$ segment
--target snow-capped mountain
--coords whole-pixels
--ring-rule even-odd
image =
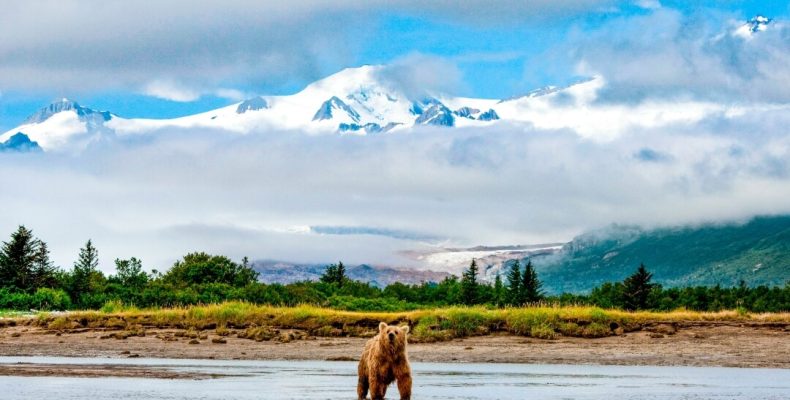
[[[12,146],[19,151],[25,149],[39,149],[50,150],[68,147],[83,146],[108,134],[112,134],[112,130],[105,125],[117,116],[105,111],[98,111],[84,107],[73,101],[64,98],[39,110],[26,119],[23,124],[5,133],[0,136],[0,145],[8,148]]]
[[[193,115],[170,119],[128,119],[106,111],[93,110],[68,99],[62,99],[36,112],[19,126],[0,135],[0,149],[13,147],[17,149],[37,148],[46,151],[79,151],[94,142],[116,137],[151,134],[166,129],[214,129],[244,134],[251,133],[296,131],[309,134],[382,134],[413,129],[422,126],[455,127],[482,127],[504,123],[546,130],[570,130],[583,137],[609,141],[632,128],[653,128],[678,123],[693,123],[711,115],[739,115],[749,112],[748,107],[690,100],[677,101],[672,99],[628,105],[596,102],[599,92],[607,83],[601,76],[581,80],[566,86],[548,86],[508,99],[487,99],[456,97],[435,93],[413,94],[388,75],[388,66],[364,66],[343,70],[309,85],[298,93],[282,96],[259,96],[221,108]],[[750,34],[764,30],[772,20],[758,16],[747,22],[742,28]]]
[[[357,68],[349,68],[311,84],[296,94],[284,96],[259,96],[225,107],[194,115],[171,119],[126,119],[106,111],[96,111],[67,99],[54,102],[31,115],[23,124],[0,135],[0,143],[4,143],[17,133],[21,133],[47,151],[79,148],[110,135],[119,136],[148,133],[165,128],[212,128],[244,133],[260,130],[297,130],[313,134],[327,133],[360,134],[381,133],[396,129],[405,129],[417,125],[463,126],[471,124],[484,125],[500,119],[499,112],[494,109],[499,100],[453,98],[439,95],[409,96],[396,84],[387,80],[383,73],[384,66],[365,66]]]

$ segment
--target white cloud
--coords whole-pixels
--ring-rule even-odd
[[[222,88],[216,89],[206,89],[200,90],[180,84],[172,80],[157,80],[148,83],[141,89],[141,93],[150,96],[172,101],[181,102],[191,102],[197,100],[201,97],[208,94],[227,99],[237,101],[247,98],[246,94],[239,90]]]
[[[741,218],[761,214],[790,213],[790,139],[783,133],[790,120],[785,110],[767,108],[732,116],[713,114],[698,121],[685,121],[653,128],[635,128],[606,142],[589,141],[569,129],[539,129],[502,123],[485,128],[423,129],[397,134],[364,137],[346,136],[309,136],[298,132],[263,131],[241,136],[220,131],[172,130],[96,143],[79,156],[50,154],[0,155],[0,186],[10,189],[0,192],[0,234],[9,234],[17,224],[26,224],[51,245],[55,260],[69,267],[83,241],[93,237],[101,252],[104,268],[110,268],[112,258],[138,256],[160,270],[188,251],[203,250],[231,255],[313,262],[336,260],[413,266],[400,252],[426,246],[423,241],[442,241],[449,245],[536,243],[570,239],[576,233],[615,222],[666,225]]]
[[[454,93],[463,87],[463,75],[456,64],[443,58],[416,53],[414,53],[393,61],[379,71],[380,79],[391,84],[395,87],[400,88],[407,96],[417,98],[428,95],[436,95],[442,93]]]
[[[200,98],[201,94],[197,91],[181,86],[171,81],[162,81],[160,80],[151,82],[145,85],[142,90],[142,93],[146,95],[168,100],[180,102],[189,102],[194,101]]]
[[[661,4],[659,0],[638,0],[634,3],[638,6],[645,9],[649,9],[651,10],[661,8]]]
[[[578,31],[563,51],[570,51],[577,62],[581,73],[603,75],[609,83],[606,99],[630,102],[638,99],[659,97],[668,98],[681,96],[732,103],[765,102],[790,102],[790,28],[789,24],[774,21],[763,31],[758,32],[747,40],[736,34],[738,27],[746,22],[735,15],[701,11],[690,15],[685,15],[674,9],[659,8],[645,15],[619,17],[592,31]]]
[[[516,23],[537,18],[570,17],[613,1],[608,0],[558,1],[441,1],[427,2],[411,0],[341,0],[337,1],[301,0],[293,1],[213,0],[197,2],[183,0],[135,2],[106,2],[100,5],[88,0],[33,0],[5,5],[0,16],[0,37],[9,39],[0,41],[0,87],[9,90],[37,90],[73,93],[113,90],[137,90],[155,81],[177,78],[180,86],[205,88],[254,86],[266,82],[281,82],[286,88],[289,83],[311,81],[337,69],[358,62],[354,55],[356,48],[368,44],[381,14],[410,15],[453,22],[487,24]],[[170,98],[194,98],[182,92]]]

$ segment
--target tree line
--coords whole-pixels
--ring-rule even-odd
[[[115,259],[115,273],[107,276],[98,269],[99,252],[90,240],[81,248],[71,270],[56,268],[50,259],[47,245],[24,226],[20,226],[0,248],[0,309],[36,310],[99,309],[107,305],[120,303],[141,307],[170,307],[238,300],[261,304],[292,306],[300,304],[313,304],[340,309],[364,311],[393,311],[453,305],[484,305],[492,307],[521,306],[536,304],[585,305],[632,310],[672,310],[680,308],[703,311],[734,309],[757,312],[790,311],[790,283],[782,287],[748,287],[745,282],[734,288],[706,287],[664,288],[652,280],[652,275],[643,264],[630,276],[621,282],[606,283],[593,289],[589,294],[546,295],[534,266],[527,260],[524,266],[519,259],[506,264],[502,276],[497,275],[492,283],[481,282],[478,264],[474,259],[460,277],[451,276],[441,281],[416,284],[393,283],[384,288],[349,279],[342,261],[328,266],[319,281],[307,281],[288,284],[266,284],[258,281],[258,275],[246,257],[237,263],[225,256],[196,252],[187,254],[166,271],[146,273],[142,263],[138,258]]]

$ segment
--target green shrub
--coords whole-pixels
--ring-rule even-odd
[[[453,335],[450,331],[441,329],[441,326],[436,316],[427,316],[420,319],[417,324],[411,332],[411,339],[417,342],[432,342],[443,341],[452,339]]]
[[[596,322],[593,322],[583,328],[582,332],[582,336],[586,338],[597,338],[609,336],[613,333],[612,332],[608,325]]]
[[[399,300],[392,298],[363,298],[348,296],[335,296],[328,298],[324,305],[329,308],[351,311],[387,311],[392,312],[413,310],[418,308],[418,305]]]
[[[571,322],[564,322],[558,324],[558,330],[562,335],[570,337],[577,337],[582,336],[582,328],[578,324]]]
[[[542,324],[537,326],[532,327],[530,331],[530,336],[535,338],[544,339],[556,339],[557,334],[554,329],[550,326],[546,324]]]

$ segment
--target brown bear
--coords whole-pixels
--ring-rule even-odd
[[[409,331],[409,327],[388,326],[385,322],[380,322],[379,327],[379,333],[367,342],[358,367],[358,399],[365,400],[369,389],[372,400],[380,400],[384,399],[387,388],[396,379],[401,400],[410,400],[412,383],[410,367],[406,351],[407,340],[406,336]]]

